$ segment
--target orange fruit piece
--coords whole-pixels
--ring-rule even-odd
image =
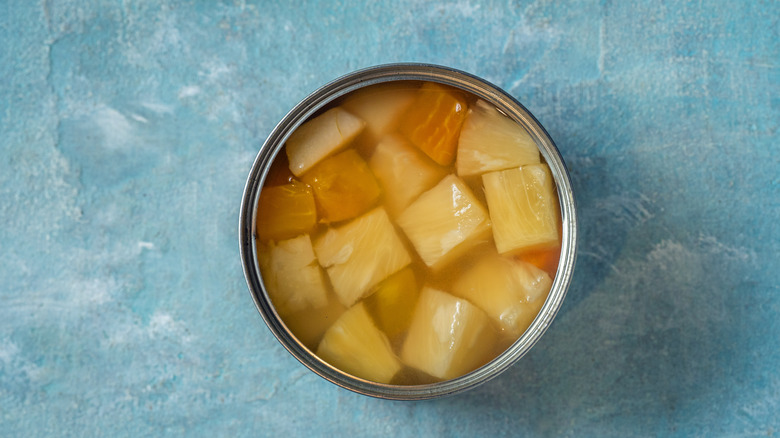
[[[317,221],[316,205],[312,188],[307,185],[297,181],[293,181],[287,184],[271,187],[266,187],[262,190],[258,204],[256,224],[258,238],[265,241],[272,239],[276,240],[287,239],[312,231],[316,225]]]
[[[354,150],[350,149],[322,161],[301,177],[302,180],[313,188],[320,215],[320,221],[327,223],[340,221],[353,218],[366,211],[375,203],[381,192],[377,181],[367,164]]]
[[[465,98],[453,90],[442,85],[431,83],[426,83],[421,87],[416,98],[400,122],[399,129],[409,140],[413,144],[419,148],[438,164],[446,166],[452,163],[455,158],[458,139],[461,126],[467,114],[468,107]]]

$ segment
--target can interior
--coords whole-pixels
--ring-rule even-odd
[[[570,177],[557,147],[541,125],[525,107],[498,87],[467,73],[446,67],[424,64],[389,64],[357,71],[330,82],[309,95],[291,110],[272,131],[261,148],[251,169],[243,195],[239,228],[240,249],[245,276],[255,305],[268,326],[282,345],[305,366],[328,381],[354,392],[380,398],[403,400],[415,400],[439,397],[464,391],[497,376],[522,357],[539,339],[549,326],[561,306],[572,277],[576,254],[576,212]],[[560,205],[562,234],[560,259],[550,292],[542,308],[527,330],[503,353],[482,367],[455,379],[424,385],[385,385],[357,378],[343,372],[320,359],[292,335],[274,308],[263,284],[258,263],[255,230],[258,199],[270,167],[291,133],[304,122],[335,101],[357,89],[390,81],[436,82],[458,88],[492,104],[506,115],[524,127],[535,141],[554,178]]]

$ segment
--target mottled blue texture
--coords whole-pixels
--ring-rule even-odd
[[[499,434],[539,436],[770,436],[780,434],[780,176],[779,2],[671,1],[467,2],[381,1],[362,6],[345,2],[258,2],[12,1],[0,1],[0,434],[6,436],[247,436],[284,434],[489,436]],[[357,68],[397,61],[431,62],[462,69],[490,80],[520,99],[548,129],[569,165],[579,205],[581,238],[574,283],[557,319],[533,351],[502,376],[473,391],[443,400],[410,403],[376,400],[341,390],[307,371],[276,342],[253,306],[240,267],[237,236],[238,210],[245,178],[261,142],[287,110],[319,85]]]

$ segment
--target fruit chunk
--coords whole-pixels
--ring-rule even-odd
[[[281,316],[309,308],[318,308],[327,305],[327,291],[322,271],[315,256],[309,235],[304,234],[295,238],[278,242],[271,241],[264,250],[259,251],[259,261],[264,284],[275,307]]]
[[[412,312],[416,303],[418,295],[418,288],[415,276],[411,268],[405,268],[378,284],[374,291],[365,300],[366,307],[375,318],[379,327],[388,337],[393,338],[399,335],[407,329],[411,321]]]
[[[540,163],[540,154],[536,144],[526,130],[519,124],[498,112],[494,107],[480,100],[470,109],[462,127],[458,143],[456,166],[458,175],[463,176],[476,175],[491,171],[501,170],[518,167],[522,165]]]
[[[319,208],[321,222],[335,222],[353,218],[369,209],[380,196],[380,188],[373,174],[364,160],[354,150],[350,149],[322,161],[301,177],[302,180],[313,188],[315,197]]]
[[[384,83],[360,89],[349,95],[341,106],[348,111],[364,120],[367,124],[361,136],[366,136],[366,143],[376,144],[382,136],[394,129],[400,117],[413,101],[417,90],[406,86],[400,86],[394,83]]]
[[[396,216],[414,200],[418,195],[432,187],[445,176],[445,171],[417,149],[411,146],[400,136],[391,135],[383,138],[377,146],[369,161],[369,165],[379,181],[385,194],[385,202],[389,212],[392,216]]]
[[[487,362],[496,336],[490,326],[490,319],[482,310],[465,300],[457,298],[443,291],[426,287],[421,293],[408,334],[402,349],[401,358],[404,363],[441,379],[451,379],[473,370]]]
[[[529,319],[526,313],[531,310],[528,304],[547,296],[553,281],[546,272],[527,262],[497,255],[491,255],[483,258],[461,276],[453,285],[453,294],[468,300],[482,309],[499,324],[500,328],[513,336],[518,336],[527,329],[527,324],[522,324]]]
[[[400,131],[414,144],[440,165],[449,165],[454,160],[459,132],[467,112],[467,104],[465,99],[458,93],[444,86],[433,83],[426,83],[420,89],[415,100],[401,120],[399,126]]]
[[[316,225],[317,219],[316,207],[312,188],[305,184],[297,181],[292,181],[291,183],[279,186],[263,188],[258,202],[256,227],[258,236],[261,240],[278,239],[288,239],[306,233],[310,233]]]
[[[381,383],[389,383],[392,378],[401,368],[401,364],[392,351],[387,337],[377,328],[361,302],[345,312],[326,332],[316,352],[319,357],[333,366],[356,377]]]
[[[453,175],[448,175],[434,187],[421,195],[398,217],[397,221],[427,266],[437,269],[490,236],[490,221],[487,212],[463,181]]]
[[[379,207],[338,228],[332,228],[314,242],[314,249],[321,264],[326,269],[335,292],[344,306],[350,307],[367,293],[370,288],[407,265],[411,262],[411,258],[395,230],[384,209]]]
[[[493,223],[493,234],[499,253],[517,252],[559,245],[557,201],[549,168],[545,164],[525,165],[520,168],[494,172],[484,174],[482,178],[491,219]]]
[[[300,126],[291,134],[286,143],[286,150],[289,161],[290,170],[296,176],[300,176],[324,158],[335,153],[347,145],[364,129],[365,122],[359,118],[336,106],[315,118],[307,121]]]

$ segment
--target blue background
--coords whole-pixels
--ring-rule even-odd
[[[778,1],[681,1],[453,2],[396,1],[358,2],[61,1],[0,1],[0,434],[8,436],[206,436],[309,435],[482,436],[505,434],[535,436],[771,436],[780,434],[780,225],[780,118]],[[572,287],[555,322],[533,350],[503,375],[474,390],[450,398],[421,402],[390,402],[357,395],[325,382],[294,360],[266,329],[247,291],[238,254],[238,211],[246,176],[263,139],[290,108],[320,85],[357,68],[402,61],[438,63],[468,71],[503,87],[535,114],[557,143],[571,171],[580,214],[579,255]]]

